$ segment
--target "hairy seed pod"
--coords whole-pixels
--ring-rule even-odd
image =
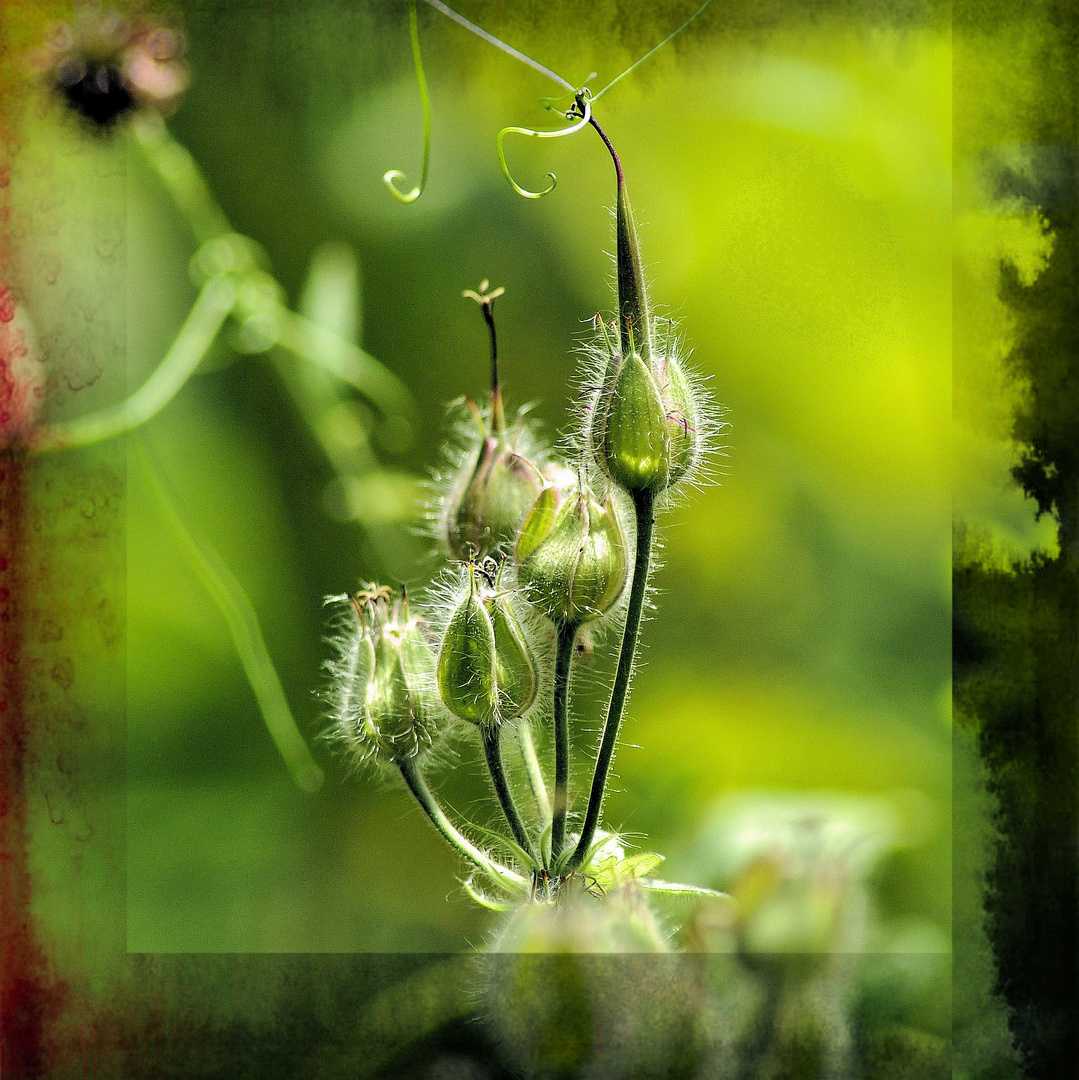
[[[446,518],[448,546],[459,559],[477,558],[510,548],[524,519],[544,484],[540,470],[516,447],[515,431],[496,431],[486,426],[482,445],[474,462],[470,461],[458,483],[454,485]]]
[[[537,684],[536,669],[524,636],[505,595],[494,588],[487,588],[478,579],[482,571],[470,564],[469,591],[453,612],[444,633],[438,657],[437,676],[439,691],[448,709],[462,719],[480,725],[493,726],[523,714],[535,700]]]
[[[600,393],[593,410],[590,443],[597,463],[616,484],[630,492],[649,491],[657,493],[674,484],[686,474],[697,452],[696,403],[680,364],[674,357],[657,357],[648,363],[635,351],[623,362],[613,359],[615,369],[609,388]]]
[[[692,388],[677,358],[658,351],[654,342],[653,319],[647,295],[635,225],[620,164],[615,155],[617,179],[616,262],[618,296],[618,334],[614,345],[608,344],[608,358],[603,383],[592,404],[588,441],[598,465],[615,483],[631,494],[641,492],[659,493],[683,478],[699,454],[698,410]]]
[[[507,596],[495,594],[486,603],[494,632],[496,665],[500,715],[502,719],[513,719],[524,714],[535,700],[537,689],[536,668],[524,634],[512,610]]]
[[[526,599],[555,623],[577,625],[599,618],[616,603],[625,585],[627,569],[624,539],[611,500],[601,505],[581,480],[575,491],[568,492],[554,485],[544,487],[522,527],[516,549],[518,579]]]
[[[491,392],[489,408],[483,415],[471,401],[467,402],[482,438],[477,454],[467,458],[452,487],[443,518],[445,539],[450,550],[461,560],[478,559],[511,549],[521,524],[543,486],[543,476],[521,447],[528,442],[528,430],[520,417],[507,427],[499,378],[498,349],[493,310],[495,300],[505,292],[504,288],[490,289],[486,279],[478,291],[466,290],[463,295],[479,304],[490,333],[491,347]]]
[[[347,717],[356,727],[349,733],[364,754],[385,763],[395,763],[415,757],[431,746],[440,731],[441,723],[432,700],[434,677],[434,657],[422,631],[422,619],[409,616],[405,598],[391,602],[392,593],[387,589],[371,588],[352,599],[359,625],[352,706]]]

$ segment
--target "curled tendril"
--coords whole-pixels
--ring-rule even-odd
[[[500,164],[504,175],[515,191],[525,198],[538,199],[553,191],[557,182],[555,174],[549,172],[544,175],[550,182],[546,189],[536,192],[530,191],[517,184],[510,173],[506,159],[503,144],[504,137],[510,132],[538,138],[555,138],[573,134],[587,125],[591,117],[591,93],[585,88],[575,93],[574,103],[566,114],[567,119],[576,120],[569,127],[553,130],[541,130],[512,126],[502,129],[498,134],[496,143]]]
[[[403,192],[396,187],[397,182],[405,179],[404,173],[395,169],[387,171],[383,177],[383,181],[392,195],[401,203],[408,204],[419,198],[426,185],[428,175],[431,121],[430,102],[419,43],[416,0],[410,0],[409,11],[410,34],[414,64],[422,104],[424,120],[423,147],[420,183],[409,192]]]

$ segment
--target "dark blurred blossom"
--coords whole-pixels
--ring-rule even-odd
[[[182,59],[185,44],[182,32],[145,13],[122,14],[114,10],[83,8],[70,23],[59,23],[50,30],[44,45],[33,54],[32,63],[56,93],[95,130],[103,133],[111,130],[117,121],[143,107],[167,113],[174,108],[188,81],[188,71]]]

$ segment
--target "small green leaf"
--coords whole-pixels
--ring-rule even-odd
[[[686,884],[666,882],[658,879],[642,877],[638,879],[638,884],[650,891],[672,895],[701,896],[728,900],[732,899],[729,894],[706,888]]]
[[[463,888],[474,901],[486,908],[494,911],[503,912],[515,910],[518,904],[508,900],[500,900],[493,898],[478,890],[473,883],[474,875],[462,882]]]
[[[478,825],[472,827],[492,842],[497,844],[512,855],[524,866],[536,869],[535,861],[512,839],[501,834]]]

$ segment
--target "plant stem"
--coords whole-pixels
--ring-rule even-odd
[[[134,456],[141,467],[164,516],[172,527],[192,566],[224,617],[247,678],[254,692],[266,726],[293,779],[304,791],[317,791],[323,783],[323,772],[314,760],[298,729],[263,637],[255,610],[241,585],[213,548],[186,525],[162,474],[156,467],[143,440],[137,436],[134,440]]]
[[[540,818],[545,822],[551,818],[551,806],[532,736],[531,727],[527,721],[519,721],[517,728],[518,740],[527,778]]]
[[[451,845],[480,869],[497,879],[514,886],[520,887],[524,886],[524,879],[512,871],[491,859],[462,835],[454,826],[436,801],[418,768],[414,759],[405,759],[397,763],[407,786],[438,831]]]
[[[556,864],[563,848],[568,804],[569,754],[568,697],[572,656],[578,628],[577,623],[562,623],[558,625],[554,686],[555,785],[554,790],[551,845],[551,864]]]
[[[291,352],[323,368],[358,390],[385,415],[411,416],[415,409],[409,391],[392,372],[354,343],[281,305],[276,312],[280,326],[280,344]],[[233,228],[215,199],[198,165],[188,150],[173,138],[161,118],[142,117],[132,128],[138,144],[163,183],[200,244],[232,232]]]
[[[649,573],[654,521],[654,492],[643,491],[633,493],[636,522],[636,551],[626,619],[615,679],[593,777],[588,806],[579,842],[567,866],[567,872],[578,869],[592,844],[601,813],[608,773],[612,760],[635,662],[636,648]]]
[[[174,139],[159,116],[143,115],[130,127],[147,160],[166,188],[200,244],[234,231],[213,195],[199,167],[188,150]]]
[[[517,810],[507,781],[501,755],[499,727],[483,725],[482,736],[485,755],[495,791],[508,823],[517,843],[532,860],[535,866],[540,865],[531,841]]]
[[[324,369],[356,389],[386,416],[398,415],[406,417],[414,413],[415,407],[409,392],[400,379],[380,362],[355,344],[344,339],[334,332],[283,306],[276,311],[279,329],[278,344],[298,356]]]
[[[133,394],[121,402],[84,416],[46,426],[35,434],[30,448],[33,453],[61,450],[98,443],[136,428],[160,412],[183,386],[201,362],[235,303],[236,289],[232,281],[220,277],[205,284],[163,360],[143,385]]]
[[[646,283],[641,259],[634,218],[628,198],[622,165],[610,139],[592,115],[588,121],[598,133],[609,152],[615,166],[617,187],[616,218],[616,272],[619,303],[619,328],[621,355],[627,359],[635,349],[647,362],[652,354],[652,330]]]

